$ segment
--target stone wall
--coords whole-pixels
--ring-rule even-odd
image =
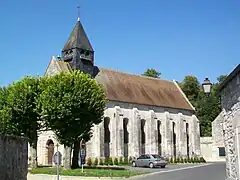
[[[10,136],[6,136],[0,135],[0,180],[27,180],[28,166],[28,140],[24,138],[20,137]]]
[[[240,135],[239,137],[240,129],[240,112],[240,73],[239,73],[230,81],[229,81],[221,91],[221,102],[224,114],[223,115],[224,119],[223,128],[224,139],[226,150],[226,168],[227,180],[239,180],[239,161],[240,163],[239,156],[240,151],[239,147],[240,143],[239,141]]]

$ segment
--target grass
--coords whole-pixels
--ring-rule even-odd
[[[61,168],[60,167],[60,171],[59,171],[61,176],[77,176],[96,177],[129,177],[138,175],[142,174],[146,174],[142,172],[141,172],[126,170],[120,170],[102,169],[84,169],[83,174],[81,169],[77,169],[65,170]],[[32,174],[43,174],[56,175],[56,168],[52,168],[42,167],[44,168],[39,168],[33,169],[29,171]]]

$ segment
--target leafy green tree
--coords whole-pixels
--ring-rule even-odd
[[[3,87],[4,88],[0,88],[0,134],[8,135],[15,134],[16,131],[17,133],[17,128],[12,124],[10,123],[11,117],[11,111],[9,107],[7,105],[7,88]]]
[[[19,81],[14,83],[7,88],[7,95],[5,101],[7,102],[7,106],[6,106],[11,113],[11,117],[8,123],[14,130],[13,134],[19,136],[23,134],[24,136],[29,138],[30,149],[31,157],[31,167],[37,167],[37,147],[38,131],[40,131],[42,127],[41,118],[40,120],[40,115],[36,110],[36,100],[41,92],[39,85],[40,80],[36,77],[32,77],[28,76]]]
[[[90,76],[79,71],[74,71],[72,72],[63,72],[59,73],[54,76],[45,76],[41,84],[43,91],[39,99],[38,103],[38,107],[42,113],[42,116],[44,116],[46,121],[46,125],[51,128],[54,132],[59,142],[64,145],[65,160],[63,161],[64,168],[68,169],[71,168],[70,157],[73,143],[79,145],[79,141],[83,139],[88,140],[91,136],[91,129],[94,124],[98,124],[102,122],[103,117],[104,113],[105,105],[107,103],[103,87],[99,84],[95,80],[90,78]],[[78,157],[74,158],[77,159]]]
[[[213,83],[211,93],[212,94],[208,97],[204,94],[203,90],[198,80],[195,76],[185,76],[184,80],[180,85],[182,89],[190,101],[196,109],[196,114],[200,122],[200,135],[203,136],[211,136],[212,134],[212,123],[219,114],[221,112],[220,99],[220,95],[218,91],[218,89],[220,85],[224,80],[227,76],[226,75],[222,75],[217,78],[218,79],[218,83]]]
[[[148,69],[141,75],[155,78],[160,78],[161,74],[160,72],[156,71],[157,70],[150,68],[152,69]]]
[[[180,85],[180,86],[185,94],[188,98],[189,100],[193,105],[194,107],[196,104],[196,102],[199,95],[200,90],[200,86],[201,87],[199,82],[197,78],[198,77],[192,76],[185,76],[184,80],[183,81]]]

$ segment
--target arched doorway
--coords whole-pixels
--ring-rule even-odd
[[[52,165],[53,158],[54,152],[54,142],[50,139],[49,139],[46,144],[47,152],[47,165]]]
[[[128,125],[128,121],[130,121],[126,118],[124,118],[123,121],[123,125],[124,139],[124,157],[128,157],[128,148],[129,138]]]
[[[110,155],[110,136],[111,136],[109,128],[110,120],[110,118],[109,117],[105,117],[104,120],[104,157],[109,157]]]
[[[189,159],[189,125],[190,124],[186,123],[186,138],[187,152],[187,156]]]
[[[175,133],[176,129],[175,130],[176,127],[175,122],[173,122],[172,125],[172,130],[173,136],[172,134],[173,138],[173,155],[176,159],[176,131]]]
[[[158,154],[161,155],[162,154],[162,150],[161,146],[162,142],[161,131],[161,121],[158,120],[157,123],[157,128],[158,142]]]
[[[146,141],[145,128],[145,122],[146,122],[143,118],[141,121],[141,154],[145,154],[145,145]]]

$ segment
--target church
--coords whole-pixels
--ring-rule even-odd
[[[136,157],[145,153],[151,153],[174,157],[180,156],[189,157],[201,155],[200,148],[200,138],[199,121],[195,115],[195,109],[191,104],[181,89],[176,81],[164,80],[138,75],[131,74],[110,69],[102,68],[95,65],[94,51],[79,18],[70,36],[62,50],[62,55],[57,57],[52,57],[44,75],[53,75],[61,71],[69,71],[77,69],[85,73],[89,73],[96,81],[104,86],[106,96],[109,101],[104,112],[104,117],[103,122],[93,128],[93,137],[86,145],[86,153],[87,157],[98,158],[103,157]],[[52,165],[52,159],[53,155],[56,151],[56,144],[58,143],[54,136],[54,132],[46,131],[39,134],[37,149],[38,165]],[[59,150],[63,155],[63,145],[59,145]]]

